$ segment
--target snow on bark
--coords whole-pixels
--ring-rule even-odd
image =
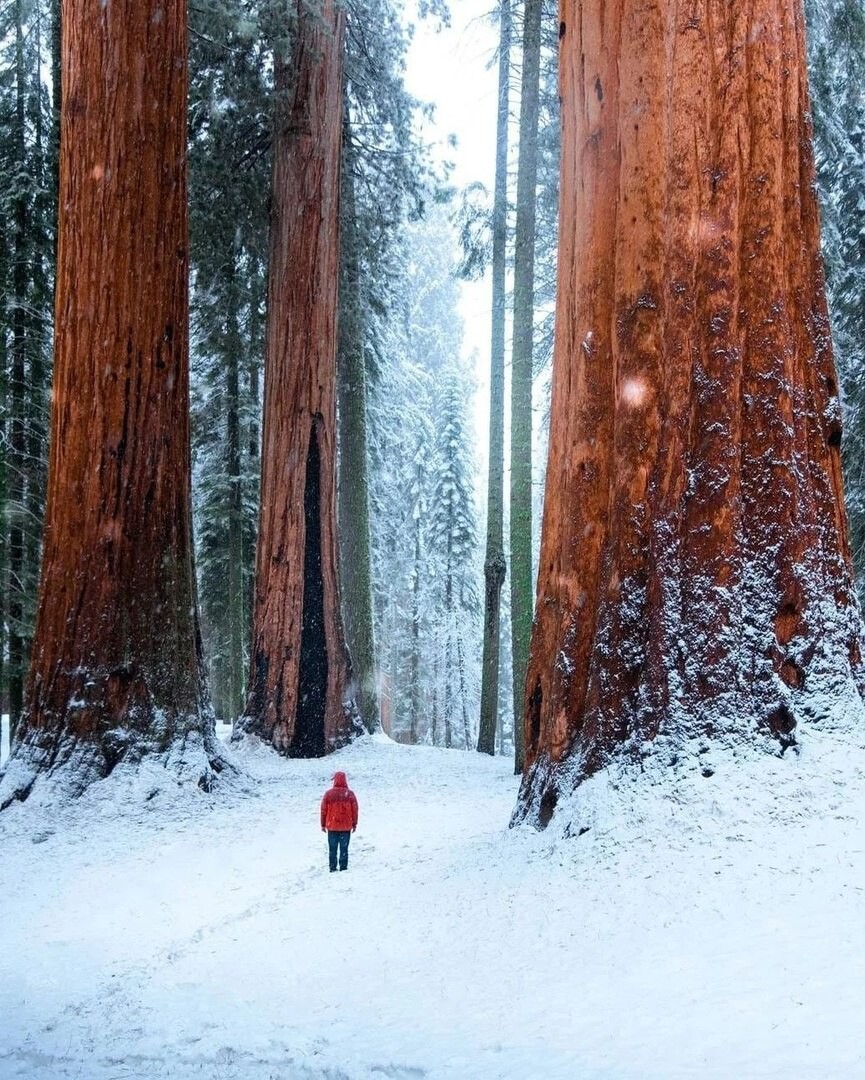
[[[64,86],[52,432],[44,551],[35,640],[19,738],[0,786],[0,806],[27,797],[40,775],[51,772],[57,789],[76,794],[120,764],[133,764],[150,754],[206,788],[223,765],[203,680],[191,543],[189,472],[186,142],[186,7],[180,0],[159,3],[117,0],[109,6],[73,0],[63,10]]]
[[[274,136],[274,171],[267,317],[260,527],[258,541],[250,674],[246,714],[236,726],[236,735],[255,734],[286,755],[320,756],[348,739],[358,715],[348,695],[351,675],[340,610],[336,536],[335,434],[336,325],[339,254],[339,208],[343,83],[344,11],[330,0],[320,6],[299,0],[291,58],[276,57],[276,80],[281,102]]]
[[[559,286],[549,459],[536,613],[524,711],[528,768],[515,817],[546,824],[562,794],[615,758],[638,760],[665,747],[670,759],[691,753],[708,777],[717,767],[720,746],[744,742],[782,751],[795,744],[799,725],[861,722],[862,658],[840,471],[840,417],[820,258],[800,0],[705,0],[683,7],[659,0],[648,5],[619,0],[603,5],[563,0],[561,11],[561,88],[564,112]]]

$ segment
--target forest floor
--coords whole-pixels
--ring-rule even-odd
[[[816,735],[782,759],[746,755],[713,776],[639,788],[605,777],[585,787],[585,836],[568,840],[555,822],[546,833],[507,828],[517,789],[510,762],[462,752],[399,746],[382,737],[366,738],[326,760],[286,761],[252,748],[236,757],[256,780],[208,795],[172,789],[156,771],[109,779],[66,808],[17,804],[0,817],[0,1078],[100,1080],[629,1080],[860,1080],[865,1074],[865,750]],[[362,811],[347,873],[330,874],[317,814],[320,797],[336,767],[346,770]]]

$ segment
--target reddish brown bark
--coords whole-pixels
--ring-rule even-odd
[[[789,745],[801,720],[819,721],[856,700],[861,671],[859,614],[853,594],[839,460],[840,416],[819,253],[819,224],[814,189],[800,0],[607,0],[561,0],[561,85],[564,121],[559,288],[550,447],[535,627],[526,689],[525,726],[529,767],[518,814],[548,821],[560,791],[595,771],[613,755],[645,754],[654,740],[700,755],[736,739]]]
[[[165,752],[209,782],[208,756],[219,763],[202,676],[192,557],[189,484],[186,157],[186,6],[183,0],[68,0],[63,19],[64,78],[52,433],[43,564],[35,640],[20,736],[5,790],[25,796],[37,772],[67,766],[75,789],[146,752]]]
[[[259,735],[282,753],[295,756],[317,756],[346,740],[351,730],[351,710],[344,701],[351,676],[340,614],[336,545],[335,422],[336,330],[339,255],[339,206],[343,87],[344,12],[329,0],[320,5],[298,0],[292,57],[276,61],[277,86],[284,99],[276,121],[266,344],[260,529],[258,541],[249,699],[239,730]]]

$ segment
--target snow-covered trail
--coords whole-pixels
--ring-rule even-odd
[[[865,839],[865,758],[824,749],[819,760],[768,763],[769,778],[807,806],[823,800],[825,819],[793,806],[786,820],[719,787],[713,820],[693,821],[687,791],[628,818],[605,800],[618,826],[598,815],[592,832],[577,841],[506,828],[517,790],[510,763],[470,754],[401,746],[377,738],[364,740],[325,761],[286,762],[262,753],[242,757],[259,784],[246,794],[144,798],[153,779],[145,773],[125,789],[109,781],[57,816],[18,806],[0,818],[0,1078],[287,1080],[511,1080],[858,1080],[865,1077]],[[335,767],[345,768],[361,803],[361,819],[346,874],[330,874],[317,817],[319,799]],[[820,780],[816,789],[806,786],[815,764]]]

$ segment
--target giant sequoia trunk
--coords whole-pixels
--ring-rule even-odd
[[[203,683],[191,547],[188,426],[186,147],[186,12],[183,0],[113,0],[107,7],[96,0],[67,0],[63,28],[64,104],[61,156],[60,231],[56,300],[56,355],[46,528],[36,633],[19,739],[0,791],[0,803],[26,796],[40,772],[61,770],[72,792],[147,753],[157,753],[206,786],[220,761]]]
[[[561,794],[617,756],[689,757],[710,775],[719,746],[746,742],[784,750],[803,722],[827,725],[857,703],[861,669],[859,616],[853,591],[840,474],[840,415],[821,271],[800,0],[697,0],[693,3],[562,0],[561,85],[564,119],[559,288],[550,446],[536,614],[525,700],[528,767],[517,814],[545,824]]]
[[[313,756],[324,754],[350,735],[352,711],[343,700],[351,678],[340,613],[335,524],[335,385],[344,14],[333,1],[298,0],[292,57],[276,57],[276,82],[281,101],[274,135],[274,179],[269,276],[262,457],[261,517],[258,543],[248,710],[237,731],[260,735],[284,755]]]

